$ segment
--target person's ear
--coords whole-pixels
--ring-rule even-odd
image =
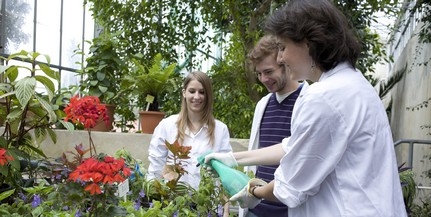
[[[182,94],[185,99],[185,91],[186,90],[182,89]]]
[[[310,49],[310,44],[307,40],[306,43],[305,43],[307,48]]]
[[[281,65],[285,64],[285,62],[283,58],[283,52],[281,51],[280,50],[277,54],[277,58],[276,59],[277,63]]]

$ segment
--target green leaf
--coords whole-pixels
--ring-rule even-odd
[[[41,97],[35,95],[35,97],[39,102],[42,107],[48,114],[49,121],[50,123],[54,123],[57,122],[57,117],[54,111],[52,110],[51,103],[47,101]]]
[[[96,75],[97,76],[97,80],[102,81],[105,79],[106,75],[104,72],[102,72],[98,71]]]
[[[108,87],[107,87],[100,85],[98,87],[101,92],[104,93],[108,91]]]
[[[0,201],[5,199],[14,194],[15,193],[15,189],[12,189],[1,193],[0,196]]]
[[[16,96],[19,102],[23,107],[27,105],[35,93],[36,81],[37,80],[33,77],[26,77],[22,79],[17,81],[16,86]]]
[[[46,60],[48,65],[50,64],[51,60],[50,56],[46,54],[43,54],[43,56],[44,56]]]
[[[47,91],[50,96],[50,101],[52,98],[53,94],[55,91],[55,86],[53,81],[49,78],[45,76],[37,75],[36,74],[35,79],[44,85]]]
[[[57,142],[57,135],[53,129],[49,128],[45,129],[47,130],[48,134],[50,137],[53,143],[56,144]]]
[[[14,53],[9,56],[8,59],[9,60],[16,58],[28,59],[27,60],[29,59],[28,54],[30,53],[24,50],[19,51],[21,52]]]
[[[93,86],[95,86],[99,83],[98,80],[92,80],[91,82],[90,80],[90,85]]]
[[[45,140],[46,138],[47,132],[45,128],[37,127],[39,128],[35,128],[34,131],[35,138],[37,143],[39,144]]]
[[[11,91],[12,87],[11,89],[12,85],[5,83],[0,83],[0,91],[3,91],[5,93]],[[2,95],[1,94],[0,98],[4,97]]]
[[[0,136],[0,147],[3,148],[7,148],[8,146],[7,147],[7,142],[6,138],[2,136],[1,138]]]
[[[41,63],[39,64],[38,64],[40,68],[45,74],[46,75],[51,78],[58,81],[60,76],[59,77],[59,73],[51,68],[51,67],[45,64]]]
[[[18,67],[16,66],[10,66],[10,67],[6,72],[5,77],[7,77],[8,78],[10,82],[14,82],[18,76]]]
[[[68,130],[71,131],[75,130],[74,125],[72,123],[61,120],[58,121]]]
[[[10,121],[11,122],[21,118],[21,116],[23,112],[24,111],[19,109],[15,109],[13,110],[7,115],[6,119]]]
[[[7,152],[9,155],[13,157],[13,160],[9,162],[12,168],[16,169],[16,170],[20,171],[21,166],[20,165],[19,156],[23,155],[21,154],[23,153],[19,150],[14,148],[9,148]]]
[[[7,93],[0,96],[0,98],[5,98],[9,96],[15,95],[15,91],[14,91]]]
[[[36,60],[39,55],[40,57],[40,53],[38,52],[33,52],[31,51],[27,53],[31,56],[32,60]]]
[[[43,151],[43,150],[40,149],[36,147],[29,143],[26,143],[26,147],[27,147],[36,153],[45,158],[47,158]]]
[[[9,172],[9,167],[7,166],[0,166],[0,174],[5,177],[7,177]]]
[[[31,212],[33,217],[37,217],[41,216],[44,210],[43,211],[43,206],[39,206],[37,207]]]

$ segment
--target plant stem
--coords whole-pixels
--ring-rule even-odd
[[[90,151],[90,155],[92,158],[95,154],[96,156],[97,154],[97,152],[93,141],[91,135],[91,129],[89,129],[87,130],[89,137]],[[94,150],[94,154],[93,156],[93,149]]]

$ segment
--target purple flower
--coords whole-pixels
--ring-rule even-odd
[[[146,197],[145,196],[145,191],[143,190],[142,189],[139,193],[140,198]]]
[[[153,207],[153,203],[151,201],[149,204],[149,208],[152,208]]]
[[[175,211],[172,217],[177,217],[178,215],[178,211]]]
[[[219,205],[218,204],[217,211],[217,216],[223,216],[224,208],[223,206]]]
[[[58,174],[54,176],[54,180],[61,180],[62,179],[62,175],[60,174]]]
[[[85,186],[86,184],[86,182],[79,179],[76,181],[76,182],[80,184],[81,186]]]
[[[19,192],[18,195],[21,200],[26,201],[27,199],[26,195],[21,192]]]
[[[138,199],[139,200],[135,200],[134,207],[135,210],[139,210],[140,208],[140,200]]]
[[[75,217],[81,217],[82,215],[81,210],[79,210],[75,213]]]
[[[35,194],[33,197],[33,200],[31,204],[33,208],[34,208],[41,204],[41,197],[39,195]]]
[[[62,176],[64,177],[68,177],[68,174],[72,171],[66,167],[65,166],[61,173]]]
[[[78,144],[80,145],[75,145],[75,149],[78,151],[83,152],[85,151],[82,143]]]

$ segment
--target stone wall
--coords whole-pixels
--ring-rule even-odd
[[[431,82],[431,44],[425,44],[418,41],[417,33],[419,28],[415,28],[417,29],[409,40],[398,58],[394,64],[390,73],[392,75],[398,71],[406,70],[403,77],[392,89],[390,93],[385,97],[384,101],[390,112],[390,120],[394,141],[405,139],[426,140],[431,140],[431,90],[430,86]],[[413,164],[406,166],[411,166],[415,175],[415,180],[419,186],[423,186],[425,188],[420,188],[419,195],[430,195],[431,191],[431,180],[424,178],[424,171],[431,169],[431,160],[426,157],[431,154],[431,145],[423,144],[418,143],[414,145],[413,153],[409,153],[409,149],[408,144],[401,144],[396,148],[398,159],[398,163],[408,162],[409,157],[413,156]]]
[[[134,158],[142,160],[147,167],[148,165],[148,148],[152,134],[128,133],[100,132],[92,131],[92,137],[98,153],[101,152],[112,155],[118,150],[123,148],[129,151]],[[89,147],[89,139],[87,131],[80,130],[74,131],[60,130],[56,130],[57,138],[57,142],[55,145],[50,139],[46,139],[41,145],[41,148],[48,157],[55,158],[61,156],[62,152],[74,151],[74,146],[82,143],[85,147]],[[247,150],[248,143],[248,139],[231,139],[231,144],[234,151],[240,151]]]

